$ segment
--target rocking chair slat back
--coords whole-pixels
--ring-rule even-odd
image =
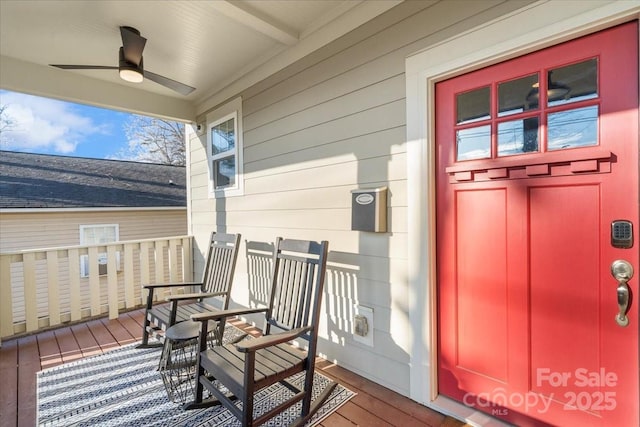
[[[235,254],[235,242],[216,241],[212,240],[209,248],[210,254],[207,260],[202,288],[202,292],[221,292],[225,293],[229,290],[228,283],[234,272],[235,263],[230,261]]]
[[[325,273],[317,268],[323,248],[316,242],[312,242],[292,240],[283,240],[279,246],[279,250],[275,255],[276,266],[273,271],[272,285],[271,310],[267,312],[266,318],[265,333],[269,335],[271,325],[285,331],[309,325],[317,325],[320,307],[315,307],[313,303],[321,300],[318,296]],[[312,338],[308,333],[302,337],[308,341]],[[299,256],[302,252],[305,256]],[[318,278],[318,274],[324,276]],[[310,247],[314,245],[318,247]]]

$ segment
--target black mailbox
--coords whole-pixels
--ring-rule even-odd
[[[358,231],[383,232],[387,232],[387,187],[371,189],[352,190],[352,230]]]

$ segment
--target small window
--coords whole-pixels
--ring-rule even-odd
[[[456,97],[456,124],[462,124],[485,120],[491,118],[490,107],[490,86],[485,87],[458,94]]]
[[[594,99],[598,97],[598,92],[597,81],[598,77],[597,64],[597,59],[594,58],[578,63],[550,70],[547,73],[547,84],[548,98],[547,102],[550,107],[580,101]]]
[[[95,225],[80,225],[80,245],[95,245],[115,242],[119,240],[119,228],[118,224],[99,224]],[[99,275],[107,275],[107,253],[98,253]],[[89,277],[89,259],[88,255],[82,255],[80,261],[80,269],[81,277]],[[120,254],[117,252],[117,265],[116,269],[120,271]]]
[[[242,155],[241,100],[237,99],[207,116],[208,125],[207,142],[208,165],[210,177],[210,194],[214,197],[220,197],[241,194],[242,180]]]
[[[456,157],[458,161],[466,160],[490,158],[491,156],[491,125],[484,125],[486,126],[481,126],[464,129],[456,131],[456,140],[457,152]]]
[[[538,96],[537,98],[539,84],[538,79],[538,73],[498,84],[498,116],[501,117],[509,115],[521,113],[530,110],[538,108]]]
[[[598,105],[581,108],[566,110],[548,115],[548,151],[598,145]]]

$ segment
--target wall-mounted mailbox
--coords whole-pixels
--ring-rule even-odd
[[[352,230],[358,231],[383,232],[387,232],[387,187],[379,187],[381,188],[370,189],[352,190]]]

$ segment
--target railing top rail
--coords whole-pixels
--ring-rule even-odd
[[[81,249],[95,247],[99,248],[102,247],[124,245],[129,244],[150,243],[160,241],[178,240],[193,237],[188,235],[182,235],[178,236],[173,236],[143,239],[123,241],[119,241],[106,243],[87,245],[75,245],[59,247],[52,247],[20,250],[16,251],[0,252],[0,256],[6,256],[21,255],[29,253],[37,253],[53,251],[60,251],[76,249]]]

